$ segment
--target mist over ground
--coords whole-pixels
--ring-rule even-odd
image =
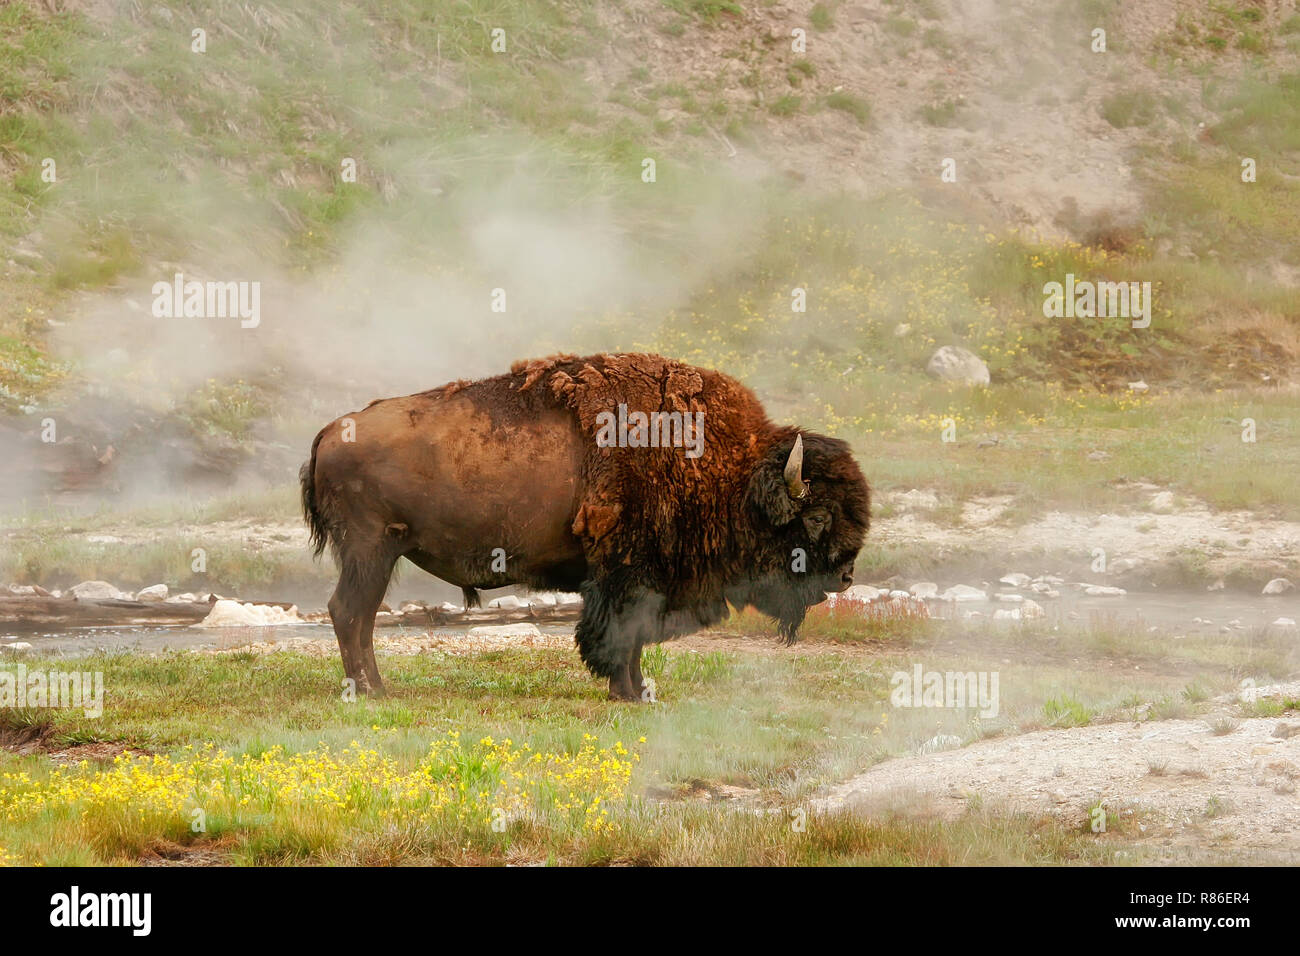
[[[0,664],[76,660],[105,677],[104,713],[0,707],[0,774],[22,765],[0,788],[0,863],[496,864],[1117,864],[1296,862],[1300,583],[1300,13],[1294,0],[740,0],[289,0],[279,3],[17,0],[0,7]],[[572,650],[576,604],[549,592],[472,610],[459,589],[402,561],[373,630],[390,697],[339,700],[340,648],[327,608],[339,571],[311,554],[296,479],[319,429],[371,401],[507,371],[520,358],[640,350],[727,372],[754,389],[774,421],[846,440],[873,489],[872,525],[847,593],[810,608],[799,645],[779,648],[774,622],[741,608],[720,625],[643,651],[653,704],[611,703]],[[1052,288],[1149,289],[1142,316],[1053,308]],[[189,829],[195,786],[237,780],[210,790],[208,834]],[[343,805],[310,782],[328,777],[369,802]],[[137,752],[159,760],[132,784],[126,769]],[[199,314],[185,314],[186,282],[201,283]]]

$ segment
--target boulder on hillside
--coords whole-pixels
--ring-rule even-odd
[[[955,346],[943,346],[936,350],[926,365],[927,374],[945,381],[951,381],[974,386],[989,386],[990,376],[987,365],[977,356],[966,349]]]

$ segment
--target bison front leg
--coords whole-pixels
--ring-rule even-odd
[[[594,675],[608,679],[610,700],[641,701],[644,684],[640,666],[641,647],[658,639],[664,599],[661,595],[641,589],[623,595],[621,600],[611,599],[619,591],[605,582],[587,582],[582,589],[584,603],[582,615],[576,629],[575,638],[584,662]]]
[[[646,683],[641,670],[642,644],[638,642],[632,652],[629,663],[629,676],[632,689],[640,700],[645,700],[644,691]]]
[[[640,689],[634,689],[631,679],[628,665],[624,664],[609,679],[609,690],[608,695],[610,700],[632,702],[640,700]]]

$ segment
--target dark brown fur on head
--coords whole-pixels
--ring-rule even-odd
[[[841,591],[851,583],[854,560],[865,539],[870,523],[870,490],[845,441],[803,432],[803,477],[808,489],[805,498],[793,498],[782,474],[798,431],[784,428],[750,479],[746,498],[752,514],[745,530],[751,562],[748,574],[728,583],[728,597],[734,605],[751,605],[779,620],[784,641],[793,643],[807,607],[824,601],[826,592]]]

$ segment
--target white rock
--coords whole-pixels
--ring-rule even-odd
[[[982,601],[987,600],[987,593],[980,589],[965,585],[956,585],[949,588],[940,596],[940,600],[955,602]]]
[[[457,613],[465,609],[460,605],[459,605],[444,601],[439,604],[439,609],[445,613]]]
[[[518,609],[526,606],[517,596],[511,595],[507,595],[491,600],[488,605],[489,608],[504,609]]]
[[[1174,510],[1175,500],[1172,491],[1161,491],[1151,497],[1149,504],[1150,510],[1157,513],[1169,513]]]
[[[938,507],[939,501],[938,497],[935,493],[912,488],[909,492],[894,495],[894,501],[901,510],[932,510]]]
[[[535,624],[521,622],[503,625],[486,625],[471,627],[468,632],[469,636],[476,637],[516,638],[531,637],[540,638],[543,634]]]
[[[941,380],[958,382],[969,385],[987,386],[991,383],[988,367],[980,358],[964,348],[953,346],[943,346],[936,350],[926,365],[926,373]]]
[[[1057,586],[1065,583],[1065,579],[1054,575],[1042,575],[1034,579],[1034,583],[1039,584],[1046,584],[1050,586]]]
[[[937,598],[939,592],[937,583],[928,581],[915,583],[908,588],[910,595],[918,599],[932,599]]]
[[[1000,593],[996,595],[998,601],[1006,603],[1019,603],[1025,600],[1022,595],[1013,593]]]
[[[166,599],[167,603],[193,603],[197,601],[197,596],[191,592],[185,592],[180,594],[170,596]]]
[[[983,612],[976,610],[969,610],[964,613],[964,619],[971,619],[983,617]]]
[[[111,535],[88,535],[86,541],[90,543],[111,544],[115,544],[122,543],[122,538]]]
[[[406,602],[400,606],[399,611],[403,614],[418,613],[427,609],[424,605],[411,602]],[[448,604],[444,602],[444,609],[459,610],[459,607]]]
[[[86,581],[73,586],[70,590],[77,600],[119,600],[123,598],[123,593],[107,582],[101,581]]]
[[[999,579],[999,583],[1005,584],[1017,588],[1022,588],[1029,584],[1031,580],[1028,575],[1016,572],[1007,574],[1003,576]]]
[[[206,618],[195,627],[254,627],[299,624],[305,623],[299,615],[297,607],[293,606],[286,610],[276,605],[260,605],[223,599],[216,602]]]
[[[893,333],[895,337],[905,337],[911,330],[911,325],[907,323],[898,323],[895,327]]]
[[[1041,618],[1045,616],[1045,610],[1036,602],[1031,599],[1025,599],[1020,608],[1022,618],[1029,619]]]
[[[1149,387],[1145,381],[1139,380],[1137,381],[1128,383],[1128,388],[1132,391],[1145,393],[1144,392],[1148,391]]]
[[[1013,608],[1009,609],[999,609],[994,612],[994,620],[1020,620],[1022,616],[1020,608]]]
[[[37,593],[33,586],[27,585],[9,584],[8,591],[12,594],[18,596],[31,596]]]
[[[562,606],[573,605],[582,603],[581,595],[571,592],[556,592],[556,597],[558,605]]]
[[[1085,595],[1092,597],[1121,597],[1127,594],[1126,589],[1110,586],[1086,585],[1084,588]]]
[[[143,602],[157,602],[166,601],[169,591],[167,585],[163,584],[158,584],[141,589],[136,595],[136,600]]]
[[[1109,565],[1109,570],[1113,573],[1121,573],[1134,570],[1142,564],[1142,558],[1126,557],[1113,560]]]
[[[1269,581],[1263,589],[1262,594],[1266,596],[1276,596],[1287,592],[1293,589],[1295,585],[1287,579],[1281,578],[1276,578]]]
[[[843,600],[864,602],[869,603],[880,599],[884,592],[871,586],[861,585],[854,585],[835,596]]]
[[[542,592],[528,596],[528,605],[531,607],[556,607],[558,603],[556,596],[552,593],[548,592]]]
[[[27,642],[18,641],[12,643],[4,644],[0,644],[0,650],[13,651],[26,651],[32,649],[32,645]]]
[[[1280,617],[1273,622],[1272,621],[1272,626],[1287,630],[1292,630],[1297,628],[1297,622],[1293,619],[1284,617]]]
[[[891,590],[888,595],[890,599],[897,600],[909,599],[912,596],[909,591],[898,589],[900,590]]]

